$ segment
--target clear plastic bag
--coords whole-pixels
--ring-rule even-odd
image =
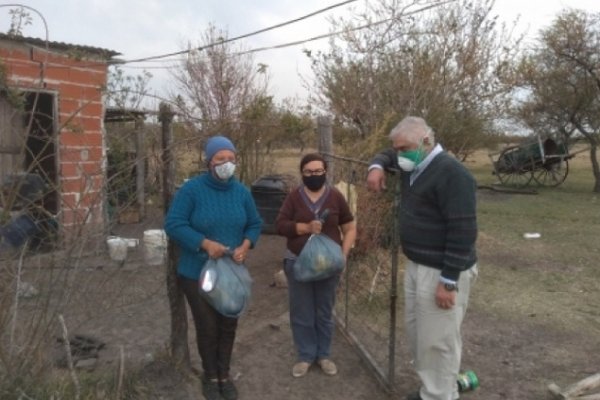
[[[246,308],[250,297],[252,280],[247,269],[244,265],[236,264],[228,255],[217,259],[209,259],[203,268],[199,281],[199,293],[221,314],[228,317],[236,318],[240,316]]]
[[[343,270],[345,263],[345,259],[340,245],[324,234],[312,234],[295,261],[293,268],[294,276],[297,281],[304,282],[316,281],[330,277]]]

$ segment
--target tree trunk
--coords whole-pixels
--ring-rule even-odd
[[[599,163],[597,157],[597,145],[594,141],[590,141],[591,146],[590,149],[590,157],[592,166],[592,170],[594,175],[595,180],[593,192],[600,193],[600,168]]]

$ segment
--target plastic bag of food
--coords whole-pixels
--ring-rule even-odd
[[[206,263],[202,270],[199,281],[199,293],[221,314],[228,317],[236,318],[240,316],[246,308],[250,298],[252,281],[247,269],[244,265],[236,264],[229,256],[226,256],[215,259],[209,259]]]
[[[345,259],[340,245],[324,234],[312,234],[295,261],[293,268],[295,279],[301,282],[309,282],[324,279],[342,271],[345,265]]]

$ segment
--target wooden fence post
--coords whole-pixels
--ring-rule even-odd
[[[171,319],[171,330],[170,335],[171,355],[175,364],[190,368],[190,359],[187,333],[188,329],[186,307],[184,296],[177,283],[177,260],[178,258],[174,244],[171,240],[168,240],[167,250],[166,275],[167,292],[169,300]],[[165,217],[175,191],[175,167],[174,158],[172,152],[173,137],[172,128],[172,122],[174,114],[166,103],[160,103],[159,118],[162,128],[162,151],[161,158],[163,166],[163,200],[164,214]]]
[[[328,165],[328,170],[327,174],[328,178],[328,183],[333,184],[333,180],[335,171],[335,161],[333,157],[333,145],[332,124],[330,118],[327,116],[319,116],[317,119],[317,130],[319,138],[318,146],[318,150],[324,157]]]
[[[138,207],[140,218],[142,220],[145,216],[145,183],[146,171],[145,167],[146,161],[145,138],[144,117],[138,116],[135,120],[135,136],[136,158],[135,162],[136,168],[136,202]]]

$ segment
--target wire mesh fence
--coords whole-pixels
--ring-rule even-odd
[[[397,368],[397,360],[409,360],[402,353],[404,348],[399,337],[400,320],[403,302],[399,294],[399,270],[402,266],[402,259],[398,251],[397,218],[396,214],[399,185],[396,175],[388,176],[388,190],[382,193],[374,193],[367,190],[365,183],[368,167],[367,162],[328,154],[335,163],[334,185],[345,195],[356,218],[358,234],[356,244],[351,254],[338,295],[335,313],[338,323],[346,337],[350,340],[387,390],[393,393],[399,373],[404,373]]]

